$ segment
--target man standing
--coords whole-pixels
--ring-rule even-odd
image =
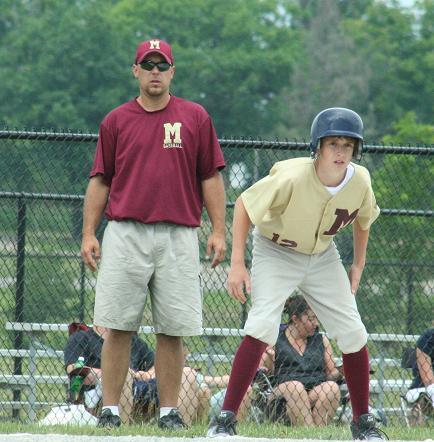
[[[85,264],[94,272],[101,255],[96,291],[94,323],[110,329],[102,349],[103,395],[103,409],[98,425],[109,427],[120,426],[118,407],[120,395],[128,369],[131,335],[140,327],[148,288],[150,292],[154,328],[157,338],[155,367],[160,401],[160,417],[158,423],[161,428],[173,429],[185,427],[177,408],[182,372],[184,364],[182,337],[202,334],[202,304],[199,273],[199,254],[197,232],[204,204],[212,224],[212,231],[207,243],[207,255],[213,254],[211,266],[215,267],[223,260],[225,251],[225,197],[223,181],[219,171],[225,166],[223,155],[210,117],[200,105],[171,95],[169,90],[175,71],[171,46],[163,40],[153,39],[138,45],[132,71],[139,84],[140,95],[110,112],[101,122],[96,152],[84,203],[82,254]],[[104,210],[109,221],[105,231],[101,251],[95,232],[101,220]]]

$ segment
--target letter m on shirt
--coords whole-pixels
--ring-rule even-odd
[[[352,213],[350,215],[347,209],[341,209],[337,208],[335,212],[336,218],[333,224],[329,230],[322,233],[325,235],[334,235],[342,228],[354,221],[358,213],[359,209],[357,209]]]
[[[164,144],[177,143],[182,143],[181,136],[180,131],[181,133],[181,129],[182,123],[176,121],[173,125],[169,123],[165,123],[164,125],[165,133]],[[172,136],[174,137],[172,141]]]

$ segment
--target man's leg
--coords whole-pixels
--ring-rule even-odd
[[[105,336],[101,355],[102,375],[103,397],[103,407],[112,406],[118,406],[119,404],[121,393],[125,381],[129,366],[130,356],[131,338],[133,332],[109,329]]]
[[[184,364],[184,357],[181,337],[170,336],[162,334],[156,334],[157,339],[155,365],[158,392],[159,396],[160,407],[170,407],[175,408],[177,407]]]

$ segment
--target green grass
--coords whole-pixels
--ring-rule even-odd
[[[349,426],[337,426],[331,425],[324,428],[289,427],[281,425],[269,424],[240,424],[238,427],[238,434],[242,436],[253,437],[302,439],[345,440],[351,440]],[[63,426],[56,426],[42,427],[35,425],[27,425],[10,422],[5,423],[0,423],[0,433],[17,433],[22,432],[40,434],[53,433],[77,435],[98,435],[103,436],[107,434],[107,430],[91,427]],[[193,437],[204,436],[206,431],[206,426],[202,425],[195,425],[187,430],[173,432],[169,432],[161,430],[154,425],[134,425],[136,426],[123,427],[111,431],[110,434],[116,436],[138,435],[153,436]],[[386,432],[391,440],[426,440],[432,438],[433,426],[428,427],[416,428],[407,428],[400,426],[396,426],[384,428]]]

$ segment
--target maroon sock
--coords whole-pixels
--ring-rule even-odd
[[[345,354],[342,355],[344,372],[346,383],[348,387],[353,414],[353,419],[356,423],[362,414],[368,413],[369,393],[369,356],[367,347],[365,345],[361,350],[355,353]]]
[[[258,368],[262,355],[268,344],[249,336],[245,336],[242,341],[236,353],[232,368],[230,377],[223,405],[222,410],[227,411],[232,411],[236,415],[246,392],[249,386],[253,380]]]

